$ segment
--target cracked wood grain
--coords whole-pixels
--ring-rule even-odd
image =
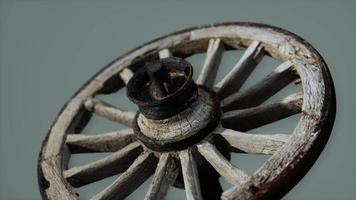
[[[264,53],[262,43],[258,41],[253,41],[242,56],[238,62],[233,68],[220,82],[215,85],[216,90],[220,98],[223,98],[231,94],[236,91],[238,91],[247,79],[258,64],[263,57]]]
[[[303,99],[303,93],[295,93],[278,102],[271,103],[262,105],[255,107],[240,110],[236,110],[223,113],[222,119],[222,123],[223,127],[229,128],[235,130],[242,131],[246,131],[268,124],[285,118],[295,114],[300,113],[302,109]]]
[[[191,148],[190,149],[179,152],[179,156],[180,158],[183,176],[187,200],[203,200],[200,187],[199,177],[195,160],[194,159]]]
[[[198,149],[198,150],[201,154],[215,169],[225,180],[232,184],[236,186],[242,186],[245,182],[249,180],[250,177],[240,169],[235,166],[232,165],[210,142],[204,142],[201,144],[197,145]]]
[[[132,127],[132,124],[134,119],[135,113],[133,112],[126,111],[109,104],[101,100],[97,99],[89,98],[90,99],[86,100],[85,105],[86,109],[93,112],[98,115],[103,117],[109,120],[123,124],[129,127]]]
[[[297,79],[298,77],[295,70],[294,71],[293,65],[290,61],[286,61],[277,67],[273,72],[263,79],[247,89],[243,91],[234,93],[221,101],[222,107],[225,111],[237,109],[241,109],[260,105],[262,103],[269,98],[286,86],[290,83]]]
[[[289,139],[291,135],[283,134],[257,134],[245,133],[229,129],[219,128],[213,132],[214,134],[221,135],[229,144],[232,152],[236,152],[240,153],[241,151],[246,153],[257,154],[264,154],[271,155],[278,151]]]
[[[178,174],[178,167],[174,160],[174,159],[170,154],[166,153],[165,153],[160,156],[160,157],[154,176],[147,193],[146,192],[145,200],[164,200],[170,186],[172,186],[175,181]]]
[[[196,83],[199,84],[204,85],[208,87],[212,87],[214,83],[222,57],[224,50],[223,44],[221,40],[219,39],[212,39],[209,41],[209,45],[207,51],[206,56],[203,67],[197,79]]]
[[[125,130],[114,131],[116,132],[103,133],[94,135],[76,134],[68,134],[66,139],[66,143],[70,149],[71,153],[79,153],[102,152],[113,152],[119,150],[124,147],[136,140],[132,129],[123,129]]]
[[[151,176],[154,172],[156,165],[156,157],[151,153],[145,152],[140,155],[128,169],[123,173],[110,185],[102,191],[90,199],[92,200],[103,200],[124,199]]]
[[[65,178],[70,182],[73,187],[79,187],[114,175],[122,172],[126,170],[136,158],[142,151],[142,148],[139,142],[135,142],[116,152],[106,157],[88,164],[74,167],[63,172]]]

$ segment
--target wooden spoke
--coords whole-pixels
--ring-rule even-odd
[[[184,182],[187,200],[198,200],[203,199],[202,197],[199,180],[199,177],[196,164],[191,150],[190,149],[179,152],[179,155],[181,163]]]
[[[244,133],[228,129],[221,128],[214,131],[214,134],[220,134],[223,138],[227,140],[230,145],[232,152],[243,152],[255,154],[266,154],[270,155],[273,154],[281,148],[289,139],[291,135],[283,134],[262,134],[264,135],[258,134],[254,134]]]
[[[129,81],[134,74],[131,69],[127,68],[125,68],[121,71],[120,76],[121,78],[126,85],[127,85]]]
[[[163,200],[169,188],[175,181],[178,174],[178,169],[176,164],[173,158],[168,154],[162,154],[160,157],[159,163],[158,164],[152,181],[149,189],[145,197],[145,200]]]
[[[132,124],[134,119],[135,114],[136,113],[127,111],[120,109],[101,100],[90,98],[84,104],[86,108],[90,111],[94,112],[96,114],[106,118],[112,121],[114,121],[125,125],[132,128]]]
[[[208,87],[212,87],[214,83],[216,76],[221,60],[224,49],[222,41],[219,39],[210,39],[205,61],[202,69],[196,82],[199,84],[204,85]]]
[[[165,58],[173,56],[172,55],[169,49],[164,49],[160,51],[159,52],[159,58],[162,58],[160,59]]]
[[[243,91],[235,93],[224,99],[221,103],[224,110],[229,110],[246,108],[260,105],[263,102],[272,96],[280,90],[298,78],[298,77],[293,67],[293,65],[290,61],[286,61],[279,66],[270,74],[265,78],[251,87]]]
[[[92,200],[104,200],[119,199],[123,199],[129,195],[135,190],[153,174],[155,169],[157,160],[153,153],[144,152],[140,155],[128,169],[122,174],[110,185],[102,191],[93,197]]]
[[[295,93],[278,102],[262,105],[256,107],[239,110],[230,111],[223,114],[222,121],[222,125],[227,128],[241,131],[245,131],[259,127],[269,123],[271,123],[290,116],[301,112],[301,109],[303,101],[303,97],[302,93]]]
[[[239,90],[244,83],[255,68],[262,58],[264,54],[262,43],[258,41],[253,41],[250,45],[246,50],[242,57],[229,73],[215,86],[218,93],[221,98],[223,98]]]
[[[134,134],[132,129],[127,129],[114,132],[99,134],[95,135],[73,134],[68,134],[67,136],[66,143],[70,149],[71,153],[79,153],[102,152],[114,152],[126,146],[136,140],[135,139]]]
[[[74,167],[68,170],[64,171],[64,177],[70,182],[73,187],[78,187],[100,180],[105,178],[125,171],[140,153],[142,150],[140,143],[136,142],[129,145],[121,150],[110,155],[104,158],[88,164],[82,166]]]
[[[208,142],[204,142],[204,143],[198,145],[198,150],[223,178],[230,183],[236,186],[242,186],[249,178],[250,177],[241,170],[231,164],[215,147],[215,146]]]

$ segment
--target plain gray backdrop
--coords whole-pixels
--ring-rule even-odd
[[[261,0],[239,1],[114,1],[75,0],[71,1],[19,0],[10,1],[0,0],[0,199],[19,200],[40,199],[37,184],[36,163],[41,144],[50,125],[62,106],[82,84],[102,67],[118,56],[141,44],[168,33],[188,27],[224,21],[248,21],[264,23],[282,27],[299,35],[308,41],[321,53],[329,67],[335,83],[337,98],[337,115],[333,131],[329,141],[323,152],[313,167],[304,178],[285,198],[289,200],[308,199],[340,199],[351,200],[356,199],[356,135],[354,127],[356,109],[355,105],[356,69],[356,1],[324,1],[320,0],[266,1]],[[182,193],[174,189],[170,194],[169,200],[176,198]],[[131,199],[140,199],[146,190],[141,189]],[[91,186],[90,191],[100,191],[102,186]]]

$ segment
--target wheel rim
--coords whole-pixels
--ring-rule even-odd
[[[80,132],[90,119],[88,100],[99,94],[107,94],[112,93],[125,86],[132,73],[145,62],[155,60],[161,57],[166,57],[170,54],[183,58],[197,53],[208,51],[207,60],[206,74],[215,74],[217,69],[207,65],[217,65],[223,51],[231,48],[247,48],[246,52],[251,51],[245,62],[249,62],[246,69],[240,71],[248,77],[260,58],[265,54],[283,62],[284,66],[279,68],[285,71],[291,67],[300,78],[304,94],[291,97],[278,105],[282,107],[288,107],[288,115],[301,111],[301,117],[293,133],[287,141],[275,135],[267,139],[281,143],[278,149],[271,150],[273,154],[252,176],[248,176],[236,167],[232,176],[227,175],[226,169],[229,165],[217,157],[219,153],[212,144],[205,142],[198,144],[198,152],[213,165],[220,175],[238,187],[223,192],[223,198],[230,199],[261,199],[280,198],[298,182],[310,168],[322,150],[330,134],[335,116],[335,96],[332,80],[326,65],[314,48],[297,36],[281,29],[265,25],[250,23],[224,23],[189,29],[168,35],[146,44],[120,57],[105,67],[84,85],[66,104],[54,122],[46,138],[43,143],[39,159],[39,181],[41,193],[43,198],[55,199],[59,197],[66,199],[77,199],[72,187],[64,177],[66,173],[71,151],[66,144],[67,133]],[[223,97],[230,96],[230,101],[225,100],[226,111],[236,109],[236,101],[248,98],[241,94],[231,97],[232,90],[237,91],[243,83],[236,82],[236,76],[224,81],[229,87],[224,88],[224,84],[216,84],[215,90],[220,90]],[[175,171],[169,154],[162,154],[160,161],[155,161],[151,154],[141,154],[135,162],[145,166],[158,162],[157,169]],[[184,173],[194,175],[194,159],[192,155],[192,151],[188,149],[179,154]],[[262,151],[242,146],[231,135],[231,131],[218,128],[214,134],[222,134],[232,147],[237,144],[237,148],[248,151]],[[231,112],[223,118],[225,126],[233,126],[233,122],[237,120],[243,124],[248,124],[243,121],[247,116],[239,112]],[[186,190],[188,198],[201,199],[199,184],[193,184]],[[138,147],[128,132],[126,143],[134,142],[128,147],[124,145],[130,151],[129,160],[136,156]],[[119,118],[112,119],[131,127],[132,113],[122,112]],[[206,75],[198,78],[198,82],[211,86],[215,77]],[[271,96],[279,90],[269,88],[270,92],[266,97]],[[224,169],[217,169],[220,160]],[[173,176],[167,179],[167,183],[172,183]],[[109,196],[98,195],[99,199],[104,199]],[[251,125],[246,125],[243,130],[249,130]],[[259,105],[264,97],[253,104]],[[281,82],[291,82],[294,77]],[[281,71],[277,70],[277,77],[281,76]],[[153,168],[147,174],[155,173]],[[140,170],[134,167],[127,170]],[[115,143],[116,149],[122,147]],[[189,182],[188,178],[184,176],[185,182]],[[228,84],[234,83],[235,89]],[[285,113],[281,113],[280,117],[285,117]],[[239,138],[247,136],[242,134]],[[235,115],[244,116],[239,118]]]

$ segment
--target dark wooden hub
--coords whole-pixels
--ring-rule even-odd
[[[140,112],[145,115],[145,117],[152,119],[165,119],[173,116],[185,109],[193,102],[195,97],[196,97],[197,87],[192,79],[193,69],[190,63],[180,58],[170,57],[163,59],[157,60],[149,63],[135,72],[134,76],[130,80],[127,86],[127,97],[133,102],[138,105]]]
[[[133,129],[137,138],[145,144],[149,148],[156,151],[172,151],[181,150],[193,145],[200,141],[212,132],[218,125],[220,121],[221,113],[220,103],[216,93],[208,87],[202,86],[197,86],[192,79],[193,69],[190,63],[182,59],[173,57],[169,57],[148,63],[142,68],[136,72],[128,84],[127,94],[130,100],[139,106],[139,110],[135,117]],[[189,122],[189,115],[194,115],[195,109],[203,109],[208,120],[199,122],[194,124],[190,124],[191,130],[182,135],[182,133],[173,131],[164,133],[168,136],[164,138],[159,138],[145,134],[141,129],[139,121],[141,114],[145,123],[153,123],[151,124],[159,130],[159,124],[164,120],[170,120],[170,118],[179,118],[182,124]],[[204,107],[199,104],[206,104]],[[147,130],[151,132],[156,130]]]
[[[173,151],[182,150],[199,142],[212,132],[219,124],[221,115],[220,107],[220,103],[216,97],[216,94],[209,89],[205,87],[199,87],[203,90],[208,91],[210,96],[214,101],[214,109],[210,117],[210,122],[205,125],[202,129],[197,132],[193,132],[188,134],[184,137],[175,137],[171,139],[160,140],[146,135],[142,132],[139,126],[138,121],[138,116],[141,114],[138,111],[135,117],[133,129],[137,138],[145,144],[149,148],[155,151]],[[186,119],[181,119],[184,120]],[[174,134],[176,133],[171,133]]]

